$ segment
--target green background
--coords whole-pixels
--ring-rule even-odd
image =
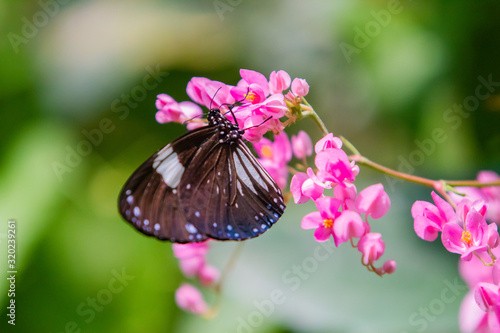
[[[479,76],[500,83],[499,4],[493,1],[232,1],[16,1],[0,0],[0,251],[6,253],[7,219],[17,220],[16,327],[7,324],[7,279],[0,280],[1,332],[251,332],[458,332],[458,310],[465,291],[457,272],[458,256],[447,253],[439,242],[427,243],[415,236],[410,211],[413,200],[430,200],[430,189],[389,179],[363,167],[357,181],[358,189],[382,181],[393,203],[387,216],[372,223],[373,231],[382,233],[387,246],[383,260],[395,259],[399,265],[395,274],[381,278],[361,267],[359,253],[345,244],[329,253],[315,242],[311,232],[300,229],[301,217],[315,208],[311,203],[298,206],[289,201],[285,215],[270,232],[246,243],[241,256],[228,278],[219,315],[209,321],[184,313],[174,305],[174,291],[183,280],[169,245],[138,234],[118,216],[116,202],[121,186],[138,165],[158,149],[186,131],[182,125],[155,123],[155,95],[167,92],[179,101],[186,100],[185,86],[192,76],[202,76],[236,85],[240,68],[254,69],[268,76],[271,71],[285,69],[293,77],[305,78],[311,87],[308,99],[334,134],[346,136],[366,157],[392,168],[435,179],[472,179],[482,169],[500,170],[500,85],[492,86],[486,98]],[[222,269],[236,243],[214,244],[209,257],[212,264]],[[312,122],[306,119],[288,128],[289,135],[305,129],[316,142],[321,137]],[[0,260],[2,274],[7,271],[5,254]],[[115,282],[116,274],[129,277],[121,283]],[[156,82],[147,77],[156,69],[158,74]],[[213,294],[206,293],[207,301],[213,301]],[[88,304],[100,298],[94,309]],[[86,156],[75,157],[79,148]]]

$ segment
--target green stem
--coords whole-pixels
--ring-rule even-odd
[[[364,165],[381,172],[388,175],[404,180],[415,183],[420,184],[431,187],[435,187],[434,186],[435,181],[421,177],[411,175],[396,171],[376,163],[361,155],[351,155],[349,157],[351,161],[355,161],[359,164]]]
[[[329,132],[325,125],[321,119],[314,110],[309,110],[311,111],[302,111],[301,114],[304,117],[308,117],[312,119],[318,126],[321,129],[323,136],[327,135]]]

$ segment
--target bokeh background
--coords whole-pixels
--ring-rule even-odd
[[[282,220],[262,237],[246,242],[238,262],[228,277],[219,315],[209,321],[179,311],[174,302],[174,291],[183,280],[169,245],[141,235],[120,219],[115,205],[121,186],[138,165],[159,148],[186,131],[182,125],[155,123],[155,95],[166,92],[180,101],[188,99],[184,89],[191,76],[202,76],[236,85],[241,67],[268,74],[282,68],[295,77],[305,78],[311,87],[308,99],[334,134],[346,136],[366,157],[393,168],[436,179],[473,179],[482,168],[500,171],[500,46],[500,5],[494,1],[306,1],[255,1],[233,0],[187,1],[136,1],[0,0],[0,236],[2,253],[6,253],[7,219],[17,220],[16,327],[7,324],[7,279],[0,279],[1,332],[432,332],[458,332],[458,309],[466,292],[457,272],[457,256],[447,253],[439,243],[426,243],[415,236],[410,211],[413,200],[430,200],[430,189],[392,180],[363,167],[357,181],[358,189],[382,181],[393,202],[389,214],[373,223],[374,231],[382,232],[386,245],[385,259],[395,259],[399,265],[395,274],[380,278],[361,267],[359,253],[345,244],[320,260],[312,232],[300,229],[301,216],[315,209],[311,204],[297,206],[290,202]],[[222,269],[236,243],[214,244],[209,262]],[[289,127],[289,135],[304,129],[317,141],[320,133],[308,119]],[[269,305],[273,292],[282,295],[279,304]],[[437,143],[432,134],[436,129],[446,134]],[[0,261],[2,276],[7,271],[5,254]],[[479,77],[493,81],[487,88]]]

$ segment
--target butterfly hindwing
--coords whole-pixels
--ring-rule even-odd
[[[216,144],[211,145],[207,141],[207,146],[216,147],[206,154],[201,153],[193,158],[189,167],[179,185],[179,191],[185,214],[195,238],[200,234],[219,240],[242,240],[258,236],[274,224],[281,216],[285,207],[281,191],[274,181],[250,152],[241,139],[236,145]]]

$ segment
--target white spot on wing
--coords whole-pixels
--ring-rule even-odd
[[[140,208],[136,206],[135,208],[134,206],[133,213],[134,215],[138,217],[140,216]]]
[[[169,144],[160,151],[155,159],[153,163],[153,168],[155,168],[156,172],[162,175],[164,181],[169,187],[174,188],[179,184],[180,180],[185,169],[183,165],[180,162],[176,153],[172,149]]]
[[[197,233],[198,231],[192,224],[188,223],[186,223],[185,227],[188,232],[191,233]]]

